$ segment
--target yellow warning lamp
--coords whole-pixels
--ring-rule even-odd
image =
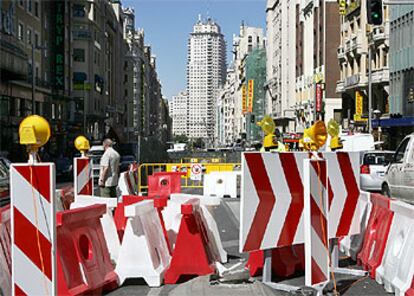
[[[347,2],[346,0],[339,0],[339,13],[340,15],[344,15],[346,14]]]
[[[342,148],[343,146],[340,140],[339,136],[340,128],[338,123],[333,119],[331,119],[328,123],[328,125],[327,129],[330,136],[331,136],[330,147],[332,151]]]
[[[317,121],[316,123],[309,128],[304,130],[304,140],[303,138],[304,148],[307,150],[316,151],[320,149],[326,143],[327,139],[327,132],[326,127],[323,121]]]
[[[25,118],[20,124],[19,128],[19,132],[20,144],[27,145],[27,149],[29,154],[29,161],[35,162],[36,158],[36,154],[41,147],[47,143],[51,135],[50,126],[46,119],[40,116],[36,115],[32,115]]]
[[[264,139],[263,140],[263,147],[266,149],[274,148],[278,145],[276,140],[274,134],[276,127],[273,120],[269,115],[265,115],[261,121],[256,123],[259,127],[260,126],[265,135]]]
[[[85,136],[79,136],[75,139],[74,144],[76,148],[76,149],[80,151],[82,156],[85,156],[85,154],[90,148],[90,144],[88,140]]]

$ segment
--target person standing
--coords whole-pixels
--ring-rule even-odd
[[[119,176],[119,172],[120,156],[117,151],[112,148],[114,142],[110,139],[105,139],[103,142],[103,146],[105,151],[101,159],[100,164],[100,169],[99,180],[98,184],[100,188],[100,196],[105,197],[117,197],[117,188]]]

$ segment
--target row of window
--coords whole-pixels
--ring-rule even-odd
[[[28,12],[32,14],[37,17],[40,17],[40,5],[39,0],[19,0],[19,6],[23,8]]]

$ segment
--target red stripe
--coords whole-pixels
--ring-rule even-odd
[[[35,227],[18,209],[14,208],[14,244],[35,264],[40,271],[42,271],[41,258],[39,252],[38,244],[38,240]],[[51,242],[39,231],[39,239],[41,252],[43,256],[44,270],[45,275],[51,280],[52,278],[52,265],[51,256],[52,258]]]
[[[289,223],[284,223],[277,245],[278,246],[284,246],[292,244],[303,212],[304,204],[304,191],[303,186],[300,175],[295,158],[294,153],[282,153],[284,154],[279,154],[279,156],[290,192],[292,200],[287,213],[285,217],[289,217]]]
[[[319,171],[320,180],[322,184],[325,188],[328,188],[328,201],[329,209],[332,204],[332,199],[333,201],[334,196],[331,184],[329,178],[328,181],[328,186],[326,185],[327,167],[327,162],[325,161],[320,161],[319,159],[320,166],[319,164],[320,173]],[[311,161],[311,164],[315,171],[316,172],[318,172],[318,168],[317,161]],[[318,154],[322,159],[323,155],[322,153],[321,153]]]
[[[344,181],[347,191],[347,195],[346,200],[344,204],[342,215],[339,222],[336,235],[337,237],[342,236],[348,235],[359,197],[360,193],[358,186],[352,166],[350,158],[348,153],[338,152],[337,155],[338,160]]]
[[[320,268],[312,256],[311,261],[311,281],[312,285],[318,284],[327,281],[327,277],[324,273]]]
[[[327,245],[327,237],[326,239],[327,233],[327,225],[325,216],[323,214],[317,204],[311,196],[311,225],[319,237],[319,239],[325,244],[323,245]]]
[[[14,284],[15,296],[26,296],[27,294],[16,284]]]
[[[92,195],[92,179],[90,179],[89,182],[88,181],[80,191],[79,194],[82,195]]]
[[[79,176],[83,169],[87,166],[88,166],[89,162],[89,159],[84,158],[80,158],[76,160],[77,162],[77,175]]]
[[[264,235],[276,200],[265,166],[264,162],[260,153],[247,153],[245,156],[246,162],[252,178],[259,199],[259,203],[244,246],[244,251],[259,250]]]
[[[40,165],[32,166],[29,165],[25,166],[15,166],[16,171],[28,182],[31,183],[30,172],[30,166],[33,174],[32,179],[33,184],[31,185],[49,202],[51,201],[51,197],[50,170],[50,165]]]

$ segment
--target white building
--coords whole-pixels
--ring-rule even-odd
[[[267,0],[266,17],[267,41],[266,45],[267,65],[267,80],[266,84],[267,88],[267,108],[266,113],[271,114],[278,126],[286,127],[290,132],[295,129],[294,121],[290,120],[294,115],[293,108],[296,102],[296,92],[295,88],[296,74],[296,54],[297,50],[296,46],[297,32],[297,10],[299,6],[299,0]]]
[[[189,110],[188,97],[188,93],[185,91],[181,91],[177,96],[173,96],[172,100],[170,103],[170,115],[172,119],[173,124],[172,125],[172,131],[173,135],[188,135],[189,126],[188,123],[188,114]]]
[[[237,87],[234,102],[234,124],[233,131],[235,139],[241,139],[242,134],[246,133],[246,123],[242,108],[242,85],[246,83],[245,62],[246,58],[250,52],[257,48],[263,48],[265,45],[264,33],[262,28],[250,27],[246,26],[243,21],[240,27],[240,32],[238,36],[234,35],[233,38],[233,63],[235,71],[235,79],[237,82]]]
[[[188,125],[189,123],[188,136],[191,138],[202,138],[213,143],[215,132],[215,123],[216,101],[219,93],[219,89],[223,86],[226,78],[226,47],[224,38],[219,25],[209,18],[204,22],[199,15],[199,20],[194,26],[188,42],[187,82],[189,117]]]

